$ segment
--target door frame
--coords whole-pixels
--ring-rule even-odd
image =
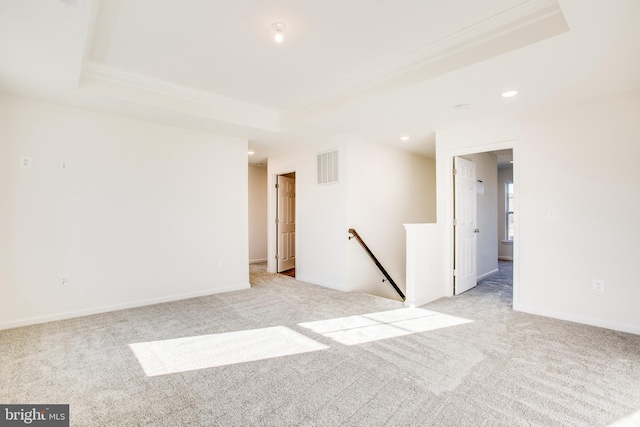
[[[297,168],[286,168],[284,169],[271,172],[268,176],[267,183],[268,187],[267,216],[268,225],[267,230],[267,272],[273,273],[277,273],[277,263],[275,257],[277,253],[277,229],[275,221],[277,213],[278,205],[277,191],[275,186],[279,175],[283,175],[295,173],[297,182],[298,174]],[[296,269],[298,270],[299,237],[298,228],[299,219],[297,183],[296,184],[296,197],[295,201],[296,223],[295,245],[296,259]]]
[[[448,169],[438,176],[442,176],[446,173],[449,179],[444,180],[444,193],[445,205],[443,211],[444,218],[438,218],[438,222],[443,223],[445,228],[444,245],[445,275],[443,294],[447,296],[454,296],[453,289],[454,284],[453,273],[455,255],[454,250],[454,228],[453,224],[454,206],[454,181],[452,171],[455,157],[507,149],[512,149],[514,165],[513,170],[514,192],[514,232],[516,236],[521,236],[520,229],[520,200],[521,196],[520,185],[520,175],[519,160],[520,152],[518,139],[479,145],[462,148],[450,149],[443,152],[442,157],[437,156],[437,164]],[[518,311],[520,304],[520,245],[519,238],[515,238],[513,244],[513,295],[512,308]]]

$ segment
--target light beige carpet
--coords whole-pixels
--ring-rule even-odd
[[[275,426],[385,426],[607,426],[634,414],[640,416],[640,337],[511,311],[510,264],[501,263],[501,274],[488,279],[466,294],[429,303],[422,311],[406,312],[398,302],[356,293],[343,293],[295,281],[290,277],[266,273],[263,265],[251,266],[252,289],[10,330],[0,331],[0,403],[70,403],[72,426],[180,426],[184,425]]]

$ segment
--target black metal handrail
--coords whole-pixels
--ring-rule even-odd
[[[386,279],[393,287],[402,299],[405,302],[406,298],[402,291],[400,290],[394,281],[390,276],[365,243],[356,231],[355,229],[349,229],[349,240],[355,238],[372,260],[385,277]],[[383,282],[385,281],[383,278]]]

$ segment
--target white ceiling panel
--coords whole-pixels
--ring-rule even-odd
[[[521,0],[434,0],[429,2],[412,0],[334,0],[312,1],[286,0],[273,1],[253,0],[193,0],[186,2],[147,0],[104,0],[100,6],[90,59],[97,63],[254,104],[277,109],[282,109],[310,97],[319,90],[326,89],[374,68],[382,66],[451,35],[482,22],[500,13],[528,2]],[[274,44],[272,24],[277,21],[286,23],[285,40],[282,44]]]
[[[76,0],[0,0],[0,91],[142,119],[248,139],[255,152],[251,163],[264,163],[268,156],[344,134],[366,141],[389,144],[428,156],[434,156],[435,131],[465,121],[548,108],[640,88],[640,0],[283,0],[77,0],[77,8],[65,4]],[[287,25],[283,44],[274,43],[271,24],[279,20]],[[507,101],[498,95],[505,89],[519,89],[520,95]],[[398,140],[403,133],[412,136],[408,142]],[[453,108],[460,103],[469,105],[462,111]]]

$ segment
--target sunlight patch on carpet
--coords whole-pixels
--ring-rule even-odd
[[[298,325],[345,345],[353,345],[429,331],[474,322],[467,319],[419,308],[404,308],[395,310],[310,322],[302,323]]]
[[[617,421],[613,423],[608,425],[608,427],[635,427],[640,426],[640,410],[638,410],[624,418]]]
[[[328,349],[329,347],[283,326],[225,333],[129,344],[147,376],[155,376],[248,362]]]

